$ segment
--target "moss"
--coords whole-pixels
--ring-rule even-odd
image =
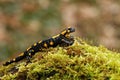
[[[10,65],[3,67],[5,66],[0,66],[0,79],[3,80],[38,80],[42,79],[53,80],[61,79],[78,80],[83,79],[87,80],[88,79],[107,80],[112,79],[112,80],[116,79],[120,79],[120,54],[116,52],[111,51],[101,45],[97,47],[96,46],[92,46],[86,43],[79,38],[76,38],[75,42],[72,46],[66,47],[61,47],[51,48],[38,53],[31,59],[32,63],[30,63],[26,64],[26,61],[21,61],[17,63],[14,63]]]

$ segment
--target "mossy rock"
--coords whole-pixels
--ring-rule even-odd
[[[117,79],[118,80],[120,79],[120,54],[116,52],[111,51],[106,48],[102,46],[100,46],[98,47],[89,45],[83,41],[79,38],[76,38],[75,42],[72,46],[66,47],[60,47],[52,48],[45,50],[42,52],[36,53],[36,55],[31,59],[31,63],[26,63],[26,60],[23,60],[19,62],[11,64],[7,66],[0,66],[0,79],[3,80],[59,80],[82,80],[109,80],[109,79],[113,80]]]

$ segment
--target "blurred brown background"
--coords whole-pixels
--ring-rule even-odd
[[[120,0],[0,0],[0,61],[2,61],[8,59],[8,57],[12,58],[13,56],[17,56],[19,53],[23,51],[29,46],[35,42],[42,39],[45,39],[52,36],[56,34],[66,27],[70,26],[74,26],[76,28],[76,32],[73,34],[76,36],[80,36],[80,37],[92,42],[95,46],[101,44],[111,49],[115,48],[113,49],[119,50],[120,46]]]

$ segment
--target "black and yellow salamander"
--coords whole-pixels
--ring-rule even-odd
[[[70,35],[70,33],[75,32],[75,28],[69,27],[64,30],[59,34],[48,39],[39,41],[38,42],[34,44],[25,51],[21,53],[20,54],[19,56],[3,64],[3,66],[6,66],[14,62],[17,62],[25,58],[29,61],[30,61],[30,58],[37,52],[39,52],[43,50],[44,49],[48,49],[46,48],[52,47],[61,46],[61,47],[65,46],[69,46],[73,44],[74,42],[74,37]]]

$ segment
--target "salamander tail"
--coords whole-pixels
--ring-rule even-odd
[[[16,58],[11,60],[4,63],[3,66],[6,66],[14,62],[17,62],[23,59],[24,59],[25,56],[24,53],[22,53]]]

